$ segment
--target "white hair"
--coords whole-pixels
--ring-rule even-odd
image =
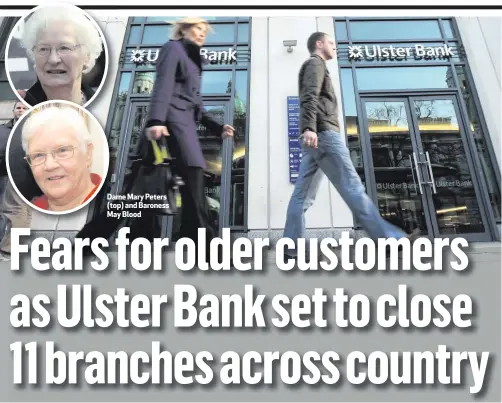
[[[22,132],[22,147],[26,154],[28,151],[28,144],[33,135],[41,128],[69,128],[74,136],[77,138],[82,147],[82,150],[85,151],[88,144],[92,143],[92,139],[83,116],[74,108],[69,106],[50,106],[42,109],[31,114],[23,125]]]
[[[86,67],[83,72],[85,74],[90,72],[94,66],[103,49],[103,42],[98,30],[89,18],[77,7],[64,5],[66,6],[50,6],[41,8],[34,11],[28,19],[23,22],[21,38],[21,44],[26,50],[29,57],[34,61],[34,54],[32,50],[37,44],[42,30],[49,28],[55,23],[61,22],[69,24],[73,26],[76,32],[76,39],[82,50],[87,53],[87,58]]]

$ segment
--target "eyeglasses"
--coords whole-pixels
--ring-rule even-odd
[[[54,160],[58,161],[72,158],[74,155],[74,150],[78,147],[70,146],[62,146],[50,152],[46,153],[40,152],[29,154],[24,158],[30,166],[36,166],[44,164],[46,162],[48,154],[51,154]]]
[[[52,51],[52,49],[55,49],[58,55],[67,55],[72,53],[82,45],[78,44],[76,45],[68,44],[61,44],[54,47],[46,44],[40,44],[42,45],[37,45],[32,48],[33,52],[42,57],[48,57]]]

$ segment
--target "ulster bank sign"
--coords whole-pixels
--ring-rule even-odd
[[[236,50],[228,47],[228,50],[222,51],[213,51],[203,48],[200,52],[203,57],[207,58],[208,61],[213,64],[232,64],[237,62]],[[148,63],[153,64],[158,60],[160,49],[156,48],[157,49],[133,49],[130,56],[129,61],[132,63],[139,64]]]
[[[401,60],[413,57],[416,59],[423,59],[446,58],[454,57],[453,49],[447,45],[437,46],[426,46],[418,44],[408,47],[399,47],[391,45],[390,46],[372,45],[360,46],[356,45],[348,47],[348,56],[349,60],[359,60],[363,59],[370,60]]]

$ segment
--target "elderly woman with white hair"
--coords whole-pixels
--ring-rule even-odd
[[[22,31],[21,44],[26,50],[29,57],[34,63],[38,81],[26,92],[25,101],[32,106],[48,100],[66,100],[82,105],[86,104],[94,95],[94,91],[82,82],[83,75],[89,73],[93,68],[103,49],[103,41],[93,22],[77,7],[66,5],[42,7],[34,11],[24,24]]]
[[[93,146],[88,128],[84,119],[76,109],[69,106],[50,106],[32,114],[26,121],[22,129],[22,146],[26,155],[25,159],[30,167],[34,178],[44,195],[36,198],[31,202],[40,209],[58,212],[73,210],[85,203],[96,193],[102,181],[101,176],[90,172],[92,162]]]

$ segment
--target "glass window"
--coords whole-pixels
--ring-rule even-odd
[[[203,16],[205,17],[200,17],[208,21],[223,21],[234,20],[234,17],[223,17],[207,16]]]
[[[145,17],[134,17],[133,19],[133,23],[141,23],[145,21]]]
[[[121,74],[119,85],[118,94],[116,102],[114,107],[115,111],[113,117],[110,133],[108,137],[108,141],[110,149],[110,158],[115,160],[117,155],[118,147],[123,115],[128,93],[130,81],[133,73],[127,72]],[[114,167],[114,166],[110,160],[110,167]]]
[[[232,83],[232,71],[204,71],[203,74],[201,90],[201,94],[223,94],[231,92],[230,88]]]
[[[171,22],[176,21],[184,17],[175,16],[169,17],[171,16],[156,16],[154,17],[148,17],[146,18],[146,22]]]
[[[384,90],[417,89],[423,89],[430,88],[434,89],[449,88],[454,88],[454,84],[452,74],[451,67],[447,66],[438,66],[436,67],[393,67],[361,68],[356,70],[358,87],[361,90]]]
[[[241,71],[236,71],[236,81],[234,93],[234,127],[236,128],[236,132],[234,136],[234,144],[240,144],[244,147],[245,122],[247,109],[248,89],[248,71],[243,70]],[[234,149],[234,154],[240,152],[236,149]]]
[[[152,26],[145,26],[144,31],[142,43],[145,44],[163,44],[168,41],[169,37],[170,29],[171,27],[167,25],[154,25]]]
[[[454,37],[452,26],[452,22],[449,20],[442,20],[442,24],[444,33],[445,34],[445,38],[449,39]]]
[[[337,41],[341,41],[348,40],[347,30],[347,26],[346,22],[342,21],[339,21],[335,22],[335,37]]]
[[[248,71],[236,71],[236,80],[234,94],[234,110],[233,125],[236,130],[234,137],[233,159],[231,179],[232,183],[231,190],[230,221],[230,225],[235,226],[240,226],[244,225],[244,186],[246,163],[246,147],[245,138],[247,119],[248,80]]]
[[[135,73],[134,81],[133,86],[133,94],[141,94],[143,95],[152,93],[153,88],[155,80],[156,73],[152,71],[147,71],[141,72],[141,71]]]
[[[392,20],[388,21],[350,21],[350,28],[352,40],[364,41],[367,40],[402,40],[415,39],[419,40],[432,39],[437,39],[441,38],[438,20],[419,20],[399,21]]]
[[[212,24],[212,28],[214,32],[210,32],[207,36],[206,43],[234,43],[234,34],[235,24]]]
[[[501,221],[501,193],[496,178],[495,169],[489,154],[490,141],[486,139],[486,135],[483,130],[477,110],[473,95],[466,76],[465,68],[457,65],[456,70],[457,76],[469,117],[470,125],[470,129],[473,134],[474,139],[481,165],[484,177],[488,190],[489,197],[493,208],[493,213],[497,221]]]
[[[238,24],[238,42],[249,42],[249,24],[247,23],[242,23]]]
[[[118,92],[120,94],[118,95],[127,93],[129,89],[130,80],[131,80],[132,73],[128,72],[123,72],[120,79],[119,87]]]
[[[139,26],[132,26],[132,28],[131,28],[128,40],[128,43],[137,44],[141,43],[141,39],[140,37],[141,31],[141,27]]]

